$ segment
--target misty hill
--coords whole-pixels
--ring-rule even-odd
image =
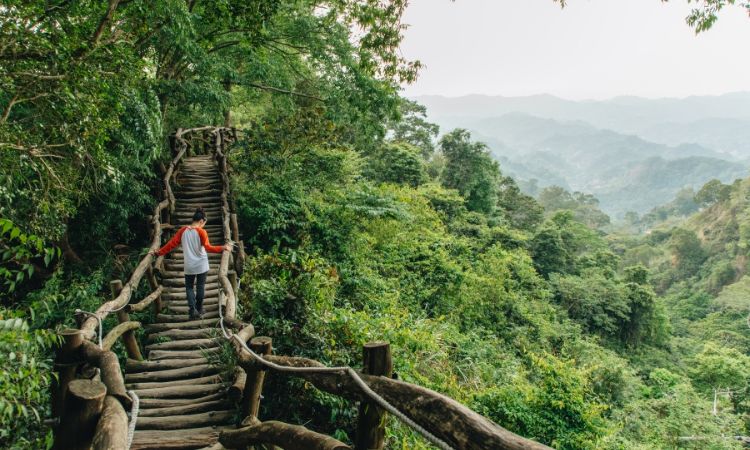
[[[697,188],[710,179],[717,178],[724,182],[746,176],[750,150],[750,93],[736,93],[713,97],[691,97],[683,99],[649,99],[623,97],[602,101],[570,101],[547,95],[524,97],[495,97],[476,95],[454,98],[426,96],[415,99],[426,106],[430,120],[437,122],[444,131],[459,127],[469,129],[476,139],[485,142],[509,174],[532,194],[534,186],[558,185],[568,189],[592,193],[601,199],[601,208],[616,218],[631,209],[641,213],[669,200],[683,187]],[[644,196],[645,186],[656,189]],[[670,180],[662,180],[667,172]]]
[[[750,153],[750,121],[737,119],[720,119],[710,118],[686,123],[672,122],[661,123],[641,129],[638,134],[642,137],[651,141],[668,145],[674,145],[686,142],[692,142],[715,150],[722,153],[726,153],[739,158],[747,158]]]
[[[601,203],[604,210],[619,216],[628,211],[644,212],[656,205],[665,203],[672,199],[677,191],[688,186],[698,189],[709,180],[715,178],[727,183],[747,176],[747,169],[739,164],[723,160],[698,156],[668,160],[657,157],[630,163],[622,167],[614,168],[604,172],[592,183],[598,183],[586,187],[582,191],[594,193]]]
[[[623,133],[638,134],[642,131],[663,124],[689,123],[710,119],[731,119],[750,122],[750,91],[716,96],[697,96],[680,99],[647,99],[635,97],[621,97],[598,101],[593,100],[579,101],[566,100],[550,95],[540,95],[521,97],[512,97],[473,95],[451,98],[440,96],[418,96],[413,99],[426,106],[431,119],[441,123],[448,119],[497,117],[515,112],[564,121],[580,120],[599,128],[609,129]],[[693,141],[680,141],[686,143]]]

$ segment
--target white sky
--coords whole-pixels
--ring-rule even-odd
[[[690,8],[685,0],[674,0],[665,4],[657,0],[570,0],[564,10],[550,0],[412,0],[403,22],[410,25],[400,50],[405,57],[420,60],[425,65],[417,82],[405,87],[404,94],[410,96],[429,94],[456,96],[474,93],[480,94],[514,96],[547,93],[571,99],[599,99],[622,95],[634,95],[646,97],[681,97],[691,95],[708,95],[750,90],[750,59],[747,54],[750,41],[750,19],[740,7],[729,7],[710,31],[696,35],[684,20]]]

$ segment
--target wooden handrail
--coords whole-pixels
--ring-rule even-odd
[[[128,304],[124,309],[128,312],[138,312],[142,311],[158,299],[163,291],[164,287],[160,284],[157,288],[141,301],[137,303],[132,304]]]
[[[228,448],[244,448],[252,445],[269,444],[290,450],[346,450],[352,448],[334,438],[310,430],[302,426],[273,421],[261,422],[253,417],[246,421],[241,429],[223,431],[220,435],[220,443]]]
[[[136,321],[127,321],[119,324],[110,330],[108,334],[103,338],[102,343],[102,350],[106,351],[111,349],[114,344],[122,335],[128,331],[132,331],[136,330],[141,327],[141,323]]]
[[[376,393],[411,419],[457,450],[481,450],[489,448],[507,450],[552,450],[548,446],[522,437],[505,429],[449,397],[423,387],[385,377],[360,374],[360,378]],[[294,373],[323,391],[358,401],[365,401],[369,399],[354,381],[344,371],[323,373]],[[308,358],[269,355],[262,357],[267,361],[286,367],[326,367],[319,362]],[[234,346],[241,349],[240,365],[248,371],[268,368],[240,346]]]

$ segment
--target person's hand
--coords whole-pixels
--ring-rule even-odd
[[[232,243],[228,243],[224,245],[224,250],[227,251],[232,251],[234,246],[234,244]]]
[[[160,256],[158,255],[158,251],[156,250],[151,250],[150,249],[149,254],[155,257],[156,257]]]

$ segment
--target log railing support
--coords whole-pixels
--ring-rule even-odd
[[[95,431],[92,446],[92,450],[100,450],[123,449],[127,448],[128,424],[128,418],[124,408],[118,400],[112,396],[105,396],[102,412]]]
[[[227,395],[230,400],[235,403],[241,401],[245,388],[247,381],[247,374],[241,367],[236,367],[234,371],[234,382],[229,388]]]
[[[89,450],[99,418],[101,414],[105,396],[107,392],[107,388],[102,382],[83,379],[78,379],[70,382],[65,401],[65,409],[62,413],[57,435],[55,437],[54,450]]]
[[[127,330],[122,335],[122,340],[127,352],[129,358],[137,360],[143,360],[138,343],[135,336],[135,332],[132,330]],[[110,282],[112,298],[117,298],[121,291],[122,291],[123,285],[121,280],[114,280]],[[129,314],[123,309],[116,312],[119,323],[129,322],[130,320]]]
[[[238,403],[242,400],[245,393],[248,382],[248,374],[242,367],[238,366],[235,368],[234,381],[228,392],[229,399],[236,403]],[[247,325],[233,319],[227,320],[227,325],[239,330],[236,335],[238,340],[248,343],[254,335],[255,331],[253,325]],[[242,348],[238,346],[237,342],[232,341],[235,346],[235,350],[240,352]]]
[[[153,215],[148,215],[146,218],[146,229],[149,235],[149,241],[153,240],[154,232],[153,225],[152,227],[153,221]]]
[[[228,273],[228,277],[233,290],[234,290],[235,294],[235,296],[238,290],[238,280],[236,271],[231,271],[229,272]]]
[[[58,369],[58,376],[56,382],[53,384],[52,415],[58,417],[61,415],[64,409],[64,403],[69,384],[75,377],[78,364],[75,362],[79,360],[78,352],[83,342],[83,336],[80,330],[76,329],[65,329],[59,333],[63,339],[62,345],[58,351],[57,357],[55,361]]]
[[[262,391],[266,370],[262,368],[257,368],[249,371],[247,375],[247,380],[243,396],[242,409],[241,411],[242,417],[250,417],[257,418],[259,410]],[[270,337],[261,336],[251,339],[249,347],[256,353],[260,355],[270,355],[272,352],[272,340]]]
[[[347,450],[352,448],[332,437],[309,430],[305,427],[276,421],[261,422],[254,418],[248,418],[243,423],[244,427],[239,429],[222,431],[219,437],[219,442],[227,448],[244,448],[251,445],[267,444],[279,446],[287,450]]]
[[[150,288],[154,291],[160,288],[160,286],[156,278],[153,267],[149,266],[147,270],[147,277]],[[156,315],[160,313],[162,309],[161,298],[161,292],[153,302],[154,314]]]
[[[385,412],[371,402],[361,401],[359,408],[359,418],[356,431],[355,448],[360,450],[382,449],[384,445],[385,433]],[[390,378],[393,370],[391,352],[389,344],[385,342],[377,342],[365,343],[363,350],[363,373],[378,376],[384,376]]]
[[[162,209],[162,216],[160,221],[162,224],[166,224],[171,223],[170,213],[170,209],[169,207]],[[163,197],[167,200],[171,202],[169,195],[168,189],[164,189],[163,192]]]

